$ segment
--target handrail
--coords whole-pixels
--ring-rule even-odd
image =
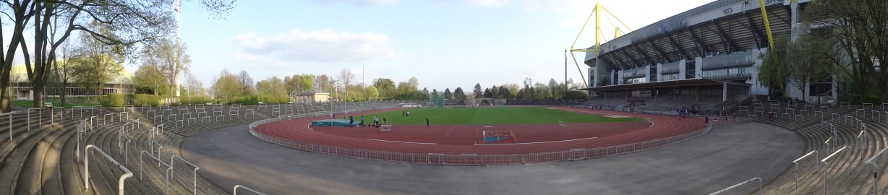
[[[194,167],[193,172],[193,194],[197,195],[196,188],[196,174],[200,167],[191,163],[188,161],[176,155],[172,155],[171,158],[171,164],[170,162],[171,167],[174,167],[174,160],[177,158],[184,162],[185,163],[193,167]]]
[[[27,115],[27,131],[30,131],[31,129],[31,111],[34,110],[38,110],[38,114],[39,113],[40,113],[41,116],[40,117],[41,119],[38,119],[38,123],[42,120],[42,112],[39,112],[39,111],[39,110],[43,110],[40,108],[28,108]]]
[[[165,194],[169,194],[169,183],[170,177],[172,170],[172,166],[169,165],[164,162],[157,157],[156,157],[151,154],[147,155],[153,159],[157,161],[158,163],[167,167],[165,179],[166,179],[166,189]],[[143,176],[142,178],[143,172],[143,163],[144,165],[143,158],[143,154],[148,153],[147,151],[142,150],[140,153],[139,157],[140,163],[140,173],[139,178],[140,182],[143,181]]]
[[[872,157],[864,163],[873,168],[873,179],[874,177],[873,186],[873,194],[878,194],[878,187],[879,179],[878,175],[877,166],[874,162],[875,159],[888,149],[888,148],[883,148]]]
[[[843,147],[837,150],[820,161],[820,163],[824,164],[823,182],[823,188],[824,194],[827,194],[827,190],[828,172],[828,164],[827,160],[846,149],[849,146],[843,146]]]
[[[99,148],[92,144],[85,147],[86,152],[91,148],[98,152],[105,158],[110,161],[120,169],[126,173],[121,176],[118,181],[118,195],[124,195],[125,190],[124,186],[125,180],[132,177],[133,173],[123,165],[118,162]],[[86,189],[88,190],[90,189],[89,180],[89,155],[84,155],[85,160],[84,169],[84,184]]]
[[[8,116],[9,124],[8,129],[9,135],[9,139],[11,142],[13,138],[12,133],[12,115],[16,113],[16,111],[12,111],[14,112],[2,113],[0,113],[0,116]]]
[[[762,185],[762,180],[760,177],[757,177],[750,179],[736,184],[723,189],[709,194],[711,195],[720,194],[732,189],[757,180],[759,184],[759,193],[761,193]]]
[[[818,154],[819,153],[815,150],[812,151],[800,157],[793,161],[795,171],[794,169],[794,171],[796,176],[796,180],[794,184],[796,189],[798,186],[799,173],[798,168],[798,161],[800,161],[809,156],[813,153],[815,155],[814,159],[819,159]],[[815,163],[816,169],[814,170],[819,170],[819,163]]]
[[[262,193],[247,187],[240,185],[235,185],[233,188],[233,195],[237,195],[237,190],[238,188],[242,188],[244,189],[260,195],[265,195],[265,193]]]

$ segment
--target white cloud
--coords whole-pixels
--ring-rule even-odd
[[[392,42],[387,35],[370,32],[359,33],[343,32],[336,32],[328,29],[317,31],[305,32],[295,29],[289,32],[269,37],[261,36],[251,33],[241,34],[236,37],[236,42],[244,48],[243,52],[235,54],[237,59],[263,61],[271,61],[276,60],[330,63],[354,61],[360,57],[361,53],[365,53],[366,59],[397,60],[407,56],[406,54],[397,52],[392,48]]]

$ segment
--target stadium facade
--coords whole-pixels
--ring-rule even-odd
[[[758,82],[757,75],[762,63],[762,58],[769,48],[769,39],[765,28],[766,23],[758,0],[717,0],[659,21],[601,44],[597,51],[595,45],[587,49],[594,52],[587,52],[584,61],[588,68],[589,91],[594,96],[628,97],[691,96],[716,98],[721,96],[721,101],[758,96],[766,98],[770,90]],[[789,34],[793,39],[798,36],[803,11],[810,0],[763,0],[772,34]],[[793,99],[812,101],[829,101],[838,99],[834,82],[806,84],[809,89],[804,93],[796,87],[788,86],[786,94]]]
[[[121,69],[113,78],[103,83],[100,92],[99,90],[89,89],[79,82],[74,78],[66,89],[66,93],[68,97],[89,96],[99,96],[109,94],[131,94],[134,92],[135,86],[132,79],[132,75],[124,69]],[[17,100],[34,100],[34,92],[31,88],[30,82],[27,76],[27,73],[25,65],[16,65],[11,68],[10,79],[10,87],[6,90]],[[59,95],[55,85],[53,84],[48,84],[44,93],[50,97],[58,97]]]

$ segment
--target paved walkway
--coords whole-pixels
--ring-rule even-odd
[[[490,166],[452,166],[420,165],[374,160],[365,160],[319,154],[290,149],[261,141],[249,135],[246,125],[213,130],[188,138],[184,147],[186,158],[200,166],[200,175],[229,191],[236,184],[244,185],[268,194],[623,194],[706,194],[754,177],[762,177],[766,184],[788,169],[792,160],[801,155],[804,145],[803,140],[793,132],[760,123],[747,123],[738,125],[718,126],[708,134],[690,141],[660,148],[623,155],[588,160],[534,165]]]

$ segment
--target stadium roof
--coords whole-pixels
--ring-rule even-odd
[[[591,67],[595,66],[597,60],[602,60],[616,69],[630,69],[660,63],[676,62],[682,59],[691,60],[697,57],[711,56],[720,53],[729,53],[737,51],[747,51],[755,48],[768,47],[768,41],[758,1],[752,0],[718,0],[659,21],[602,44],[600,54],[586,53],[585,64]],[[789,32],[791,28],[789,0],[765,0],[766,9],[773,34],[777,34]],[[799,2],[809,2],[806,0],[799,0]]]
[[[687,79],[681,80],[660,81],[644,83],[613,85],[585,88],[581,90],[598,91],[614,91],[629,90],[644,89],[661,88],[678,87],[701,86],[713,86],[722,85],[726,82],[730,83],[733,85],[749,85],[749,84],[715,80],[707,79]]]

